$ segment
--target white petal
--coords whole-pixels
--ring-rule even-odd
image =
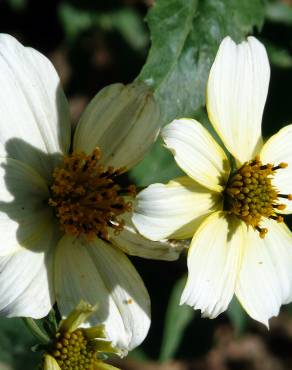
[[[16,160],[8,158],[6,159],[0,158],[0,256],[8,255],[23,247],[31,248],[31,245],[40,239],[44,231],[54,223],[54,216],[51,208],[48,204],[49,192],[46,184],[39,174],[26,164]]]
[[[144,258],[159,260],[167,260],[169,261],[176,260],[179,256],[184,247],[184,244],[177,241],[152,241],[145,238],[137,232],[131,220],[132,214],[127,215],[123,217],[125,224],[123,231],[116,235],[111,229],[110,232],[110,241],[116,246],[121,249],[126,253],[130,255],[137,256]]]
[[[140,233],[151,240],[159,240],[167,238],[185,239],[193,236],[197,228],[205,217],[212,212],[222,207],[220,195],[205,188],[188,177],[181,177],[169,182],[167,185],[161,184],[153,184],[138,194],[135,208],[132,219],[134,224]]]
[[[223,189],[222,185],[226,182],[230,171],[229,162],[222,148],[216,142],[205,128],[197,121],[190,119],[179,119],[172,122],[166,126],[162,131],[162,136],[166,144],[167,148],[173,152],[176,161],[183,171],[193,179],[209,189],[219,192]]]
[[[186,286],[181,297],[181,304],[185,303],[195,308],[201,310],[203,316],[213,318],[217,316],[222,312],[226,310],[233,296],[240,266],[243,243],[243,225],[238,219],[223,212],[216,212],[207,218],[198,230],[192,241],[188,256],[188,266],[189,274]]]
[[[287,168],[278,170],[273,178],[272,182],[281,194],[292,194],[292,129],[292,125],[288,125],[283,128],[277,133],[270,138],[264,145],[260,154],[260,157],[263,163],[270,163],[276,166],[282,162],[289,164]],[[279,211],[279,213],[287,214],[292,213],[292,201],[281,198],[280,197],[279,202],[280,203],[286,204],[286,208],[282,211]]]
[[[84,151],[89,154],[98,146],[102,152],[102,160],[105,165],[109,165],[116,168],[123,167],[129,169],[141,160],[150,147],[154,142],[157,136],[161,124],[159,107],[155,102],[151,91],[143,83],[134,83],[129,85],[115,84],[107,86],[98,93],[88,106],[81,118],[76,129],[73,147],[75,151]]]
[[[110,340],[117,346],[128,351],[140,344],[147,334],[150,323],[150,300],[145,287],[140,277],[126,256],[119,250],[97,238],[91,243],[68,236],[64,236],[57,247],[55,270],[56,299],[62,315],[68,315],[81,299],[86,301],[93,305],[98,304],[98,311],[88,319],[90,324],[104,323]]]
[[[54,164],[54,158],[48,158],[48,154],[66,152],[70,144],[70,130],[68,108],[67,102],[61,87],[59,78],[54,68],[47,58],[33,49],[24,47],[11,36],[1,34],[0,39],[0,99],[1,103],[0,108],[0,156],[7,156],[24,161],[32,166],[45,177],[50,177]]]
[[[292,234],[285,224],[281,224],[271,220],[266,220],[261,226],[269,228],[264,240],[260,238],[258,232],[250,228],[247,233],[241,269],[236,290],[236,295],[246,311],[252,318],[263,323],[268,326],[268,320],[273,316],[278,315],[280,307],[283,303],[289,303],[292,299]]]
[[[267,95],[270,75],[270,70],[268,58],[264,46],[253,37],[249,37],[248,40],[238,45],[235,44],[230,37],[226,37],[222,42],[220,46],[215,60],[210,72],[207,88],[207,107],[210,120],[230,153],[242,163],[253,158],[258,151],[262,143],[261,130],[261,125],[262,117]]]
[[[54,227],[49,227],[40,231],[40,235],[31,244],[30,249],[24,248],[9,256],[0,257],[0,315],[9,317],[20,316],[37,318],[41,318],[47,315],[54,302],[53,286],[52,271],[53,273],[52,256],[56,242],[56,237]]]

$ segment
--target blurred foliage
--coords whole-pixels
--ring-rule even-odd
[[[69,41],[73,42],[79,34],[95,27],[99,27],[106,31],[117,31],[134,50],[142,50],[148,45],[148,36],[143,21],[138,12],[133,9],[127,7],[108,12],[93,11],[89,9],[79,9],[65,2],[59,6],[59,15],[65,31],[66,36]]]
[[[283,125],[292,121],[290,86],[292,82],[292,5],[288,0],[157,0],[148,13],[151,1],[137,0],[25,0],[1,0],[0,5],[0,32],[10,32],[25,43],[34,47],[52,57],[57,67],[74,111],[73,97],[89,100],[104,85],[118,81],[126,83],[137,77],[151,85],[162,110],[162,125],[177,117],[187,116],[196,118],[214,134],[205,112],[205,88],[210,67],[221,39],[228,34],[238,41],[250,34],[254,34],[262,40],[267,48],[272,65],[271,86],[264,118],[264,135],[270,135]],[[132,352],[130,357],[145,360],[156,357],[165,360],[172,358],[202,356],[211,348],[216,326],[223,322],[231,323],[238,336],[247,331],[253,324],[237,301],[233,300],[227,312],[216,320],[203,320],[188,307],[178,305],[179,297],[184,285],[184,278],[178,279],[186,271],[185,262],[174,264],[155,261],[146,263],[137,259],[135,263],[140,271],[152,296],[153,322],[149,336],[141,347]],[[28,350],[35,342],[19,319],[0,319],[0,370],[2,362],[16,370],[25,368],[34,369],[40,358]],[[145,157],[143,162],[131,171],[131,177],[140,186],[145,186],[153,182],[165,182],[183,173],[174,163],[172,155],[164,149],[160,139]],[[290,306],[286,310],[292,312]],[[146,60],[149,46],[150,50]]]
[[[0,370],[1,368],[1,362],[11,365],[11,369],[18,370],[24,370],[24,363],[26,369],[36,369],[40,359],[39,355],[30,351],[30,349],[35,343],[35,341],[31,334],[30,334],[20,318],[7,319],[1,318],[0,321]]]
[[[246,312],[245,312],[240,304],[236,298],[235,296],[228,307],[227,314],[230,319],[232,323],[236,333],[238,336],[243,334],[248,322],[248,316]]]
[[[184,276],[177,281],[174,286],[169,300],[167,309],[165,317],[165,325],[163,333],[163,338],[162,342],[160,355],[159,357],[160,361],[164,361],[172,359],[175,355],[178,348],[180,344],[186,328],[188,324],[192,321],[196,312],[190,307],[186,305],[181,306],[179,305],[181,296],[188,277]]]

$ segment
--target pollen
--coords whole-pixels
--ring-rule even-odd
[[[86,332],[82,329],[78,329],[73,332],[64,332],[66,333],[57,332],[55,339],[54,339],[50,353],[56,360],[61,369],[62,370],[70,370],[74,369],[83,370],[92,370],[98,368],[94,365],[98,364],[97,356],[96,343],[92,340],[86,337]]]
[[[64,232],[78,237],[83,234],[90,240],[97,236],[107,241],[109,228],[113,228],[116,234],[123,230],[124,222],[120,216],[124,213],[131,211],[133,202],[126,200],[125,196],[135,196],[135,188],[133,185],[126,187],[122,187],[118,182],[119,176],[124,172],[124,168],[115,169],[112,167],[105,168],[100,162],[101,154],[100,148],[96,148],[91,155],[87,155],[83,152],[72,154],[64,157],[63,163],[53,171],[53,183],[51,187],[51,196],[48,202],[50,206],[54,207],[61,229]]]
[[[257,156],[254,160],[247,162],[231,176],[224,191],[224,205],[226,210],[234,214],[242,220],[248,225],[252,227],[259,232],[259,237],[264,238],[268,231],[266,228],[262,228],[260,224],[263,218],[273,219],[277,222],[283,222],[283,217],[277,214],[277,210],[282,210],[286,207],[279,199],[284,198],[291,200],[292,194],[279,194],[277,190],[272,184],[272,180],[278,170],[284,169],[288,166],[287,163],[281,163],[276,166],[269,164],[263,164]]]

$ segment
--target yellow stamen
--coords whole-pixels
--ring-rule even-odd
[[[272,179],[277,170],[286,168],[288,164],[283,162],[276,166],[269,164],[262,164],[259,158],[257,157],[253,160],[245,163],[235,174],[231,176],[224,191],[225,209],[234,214],[242,220],[248,225],[252,227],[259,232],[259,237],[264,238],[268,231],[266,228],[261,228],[260,223],[263,217],[273,219],[278,222],[283,222],[283,217],[276,214],[277,210],[283,210],[287,206],[278,202],[280,198],[285,198],[292,201],[292,194],[279,194],[272,183]]]
[[[89,240],[96,235],[104,239],[108,239],[108,228],[111,227],[118,233],[123,229],[124,222],[119,216],[126,212],[131,211],[132,203],[125,200],[124,195],[135,196],[135,187],[131,186],[124,188],[117,183],[117,177],[124,172],[123,168],[115,169],[112,167],[105,168],[99,162],[101,155],[99,148],[96,148],[91,155],[87,155],[83,152],[64,157],[63,164],[55,169],[53,174],[54,182],[51,188],[51,197],[48,204],[55,208],[57,218],[59,219],[61,231],[75,236],[86,235]]]

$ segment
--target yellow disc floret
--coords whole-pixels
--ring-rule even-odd
[[[124,222],[119,216],[126,212],[131,210],[132,203],[124,199],[123,195],[135,195],[135,187],[131,186],[124,188],[117,183],[117,177],[124,172],[123,168],[115,169],[112,167],[105,167],[99,163],[101,156],[100,148],[96,148],[91,155],[87,155],[83,152],[79,153],[74,153],[65,157],[62,165],[55,169],[53,175],[54,182],[51,188],[51,197],[48,203],[55,208],[56,215],[59,220],[61,230],[67,233],[75,236],[86,235],[88,239],[92,239],[96,235],[104,239],[108,239],[108,227],[113,227],[117,233],[123,229]]]
[[[55,340],[52,346],[51,355],[55,358],[59,365],[62,370],[71,370],[75,369],[82,370],[91,370],[95,369],[99,361],[97,359],[97,353],[94,342],[87,338],[83,329],[78,329],[71,333],[67,332],[63,333],[57,332]]]
[[[272,184],[272,180],[277,170],[287,168],[287,163],[281,163],[276,166],[269,164],[263,164],[257,156],[254,160],[247,162],[231,176],[224,191],[225,199],[225,208],[245,222],[248,225],[259,231],[260,237],[264,237],[268,230],[260,227],[260,223],[263,217],[273,219],[279,222],[283,222],[283,217],[277,214],[277,210],[283,210],[286,206],[283,204],[279,203],[279,198],[283,198],[292,199],[291,194],[287,195],[279,194],[277,190]]]

